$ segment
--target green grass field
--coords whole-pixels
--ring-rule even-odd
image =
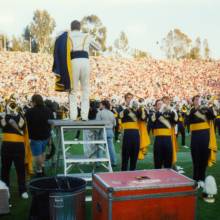
[[[16,177],[14,169],[12,169],[11,174],[11,181],[12,185],[10,190],[11,194],[11,205],[12,203],[11,213],[7,215],[1,216],[0,217],[1,220],[24,220],[28,219],[28,216],[31,199],[27,200],[20,199],[18,196]],[[197,220],[220,220],[220,197],[218,194],[216,197],[216,203],[212,204],[205,203],[201,198],[201,190],[198,194],[197,215]],[[178,161],[177,165],[183,166],[186,175],[189,177],[192,177],[192,165],[190,151],[191,150],[180,147],[178,154]],[[138,161],[137,169],[153,169],[153,165],[152,144],[149,148],[149,152],[144,161]],[[220,163],[219,165],[220,158],[218,154],[218,161],[216,165],[210,168],[208,168],[207,173],[213,175],[216,179],[219,191],[220,187]],[[120,169],[120,144],[116,144],[116,149],[118,160],[118,166],[114,170],[116,171]],[[86,204],[86,215],[88,220],[91,219],[91,202]],[[47,173],[54,173],[48,165],[47,169]],[[186,139],[186,144],[189,146],[190,137],[188,136]],[[218,146],[220,146],[220,137],[218,137]],[[184,203],[183,208],[184,210]],[[179,140],[180,142],[180,137]]]

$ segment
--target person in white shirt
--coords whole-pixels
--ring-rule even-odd
[[[110,110],[110,104],[108,100],[102,100],[100,106],[100,111],[97,113],[96,120],[102,121],[106,121],[107,123],[106,133],[108,145],[109,152],[112,166],[114,167],[117,166],[117,161],[115,149],[114,143],[113,138],[114,140],[114,134],[113,130],[116,125],[116,120],[114,115]]]
[[[73,88],[70,92],[69,96],[70,106],[70,119],[75,120],[77,119],[77,94],[79,83],[80,81],[82,93],[81,98],[81,117],[84,121],[88,120],[89,104],[90,87],[89,82],[90,76],[89,53],[90,46],[96,50],[99,50],[99,46],[92,38],[89,34],[82,33],[80,30],[81,29],[81,25],[79,21],[76,20],[71,23],[71,31],[69,34],[69,36],[72,42],[72,46],[71,59],[73,79]]]

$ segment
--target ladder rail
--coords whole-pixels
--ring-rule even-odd
[[[61,127],[61,141],[62,149],[64,164],[64,174],[66,177],[67,173],[67,169],[66,156],[66,152],[64,142],[64,130],[62,126]]]
[[[107,140],[107,136],[106,127],[103,127],[103,135],[106,142],[106,153],[109,160],[109,162],[108,167],[109,165],[109,171],[112,172],[113,170],[112,169],[110,157],[109,149]]]
[[[89,165],[93,166],[93,171],[92,169],[91,173],[95,172],[96,163],[100,163],[100,165],[110,172],[112,172],[112,168],[111,163],[109,149],[108,145],[107,136],[106,126],[104,125],[76,125],[78,126],[70,125],[63,125],[59,126],[55,126],[54,129],[56,133],[56,142],[58,145],[57,149],[56,166],[56,174],[58,169],[60,159],[63,159],[63,171],[65,176],[67,175],[84,173],[84,171],[85,167],[79,169],[79,173],[71,173],[71,168],[76,165],[76,167],[80,168],[80,165]],[[78,144],[82,145],[87,144],[93,144],[97,145],[97,152],[95,152],[93,156],[98,152],[102,152],[104,154],[102,155],[97,155],[97,157],[93,158],[88,157],[86,158],[80,158],[79,154],[78,157],[74,158],[69,157],[68,151],[76,145],[78,145]],[[67,139],[65,135],[68,131],[75,130],[89,130],[91,131],[96,129],[100,129],[100,135],[98,139],[90,140],[74,141],[76,140],[65,140]]]

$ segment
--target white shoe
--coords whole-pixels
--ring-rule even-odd
[[[196,184],[198,184],[197,188],[199,189],[200,188],[204,188],[205,184],[204,181],[198,181],[198,183]]]
[[[183,167],[179,166],[176,166],[176,169],[179,170],[183,170]]]
[[[184,174],[186,172],[182,170],[178,170],[180,171],[176,171],[180,174]]]
[[[75,138],[74,141],[78,141],[78,138]]]
[[[120,140],[117,140],[117,143],[120,143]]]
[[[210,195],[208,195],[202,199],[204,200],[204,201],[208,203],[215,203],[215,199],[214,196],[209,194]]]
[[[189,147],[185,145],[183,147],[187,149],[189,149]]]
[[[29,197],[27,192],[23,192],[25,193],[22,193],[21,197],[24,199],[28,199]]]

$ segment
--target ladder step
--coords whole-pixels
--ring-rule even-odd
[[[63,141],[64,145],[69,145],[74,144],[72,145],[83,144],[106,144],[106,141],[98,140],[100,141],[97,140],[95,141]]]
[[[86,196],[86,202],[91,202],[92,200],[92,196]]]
[[[83,159],[77,158],[67,158],[66,161],[66,163],[87,163],[102,162],[109,162],[111,161],[107,158],[87,158]]]

